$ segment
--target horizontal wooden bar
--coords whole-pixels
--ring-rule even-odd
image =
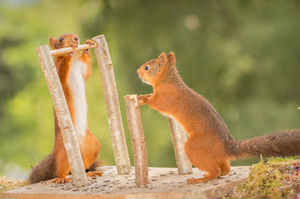
[[[80,45],[76,48],[66,47],[68,48],[63,48],[52,50],[51,49],[50,53],[52,56],[55,55],[64,54],[80,50],[82,50],[94,48],[97,46],[95,45],[81,44],[83,45]]]

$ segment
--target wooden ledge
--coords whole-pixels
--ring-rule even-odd
[[[0,198],[7,199],[52,199],[56,198],[65,199],[92,199],[96,198],[100,199],[104,199],[108,198],[113,199],[135,199],[139,198],[144,199],[151,198],[178,199],[187,198],[191,199],[196,198],[215,198],[223,196],[232,191],[235,186],[247,179],[249,172],[249,167],[232,167],[229,175],[204,183],[190,185],[186,184],[186,179],[193,177],[201,177],[203,173],[197,169],[193,168],[193,174],[185,175],[177,175],[177,168],[149,168],[149,177],[150,183],[145,187],[136,187],[135,180],[134,169],[132,166],[130,174],[124,175],[118,175],[116,167],[112,166],[103,166],[98,169],[103,171],[103,176],[93,178],[89,177],[88,180],[89,182],[87,186],[80,188],[75,188],[69,183],[61,185],[54,184],[50,181],[35,184],[6,192],[0,194]]]

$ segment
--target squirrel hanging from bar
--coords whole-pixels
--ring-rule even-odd
[[[239,142],[234,139],[230,134],[229,130],[222,118],[209,101],[186,85],[179,75],[175,63],[175,56],[172,51],[167,57],[165,53],[161,53],[157,59],[152,59],[141,66],[137,71],[138,75],[142,81],[153,87],[153,94],[139,95],[139,105],[147,104],[154,109],[169,117],[174,118],[177,122],[183,126],[188,136],[188,138],[184,146],[185,152],[191,163],[196,167],[207,172],[202,178],[191,178],[186,181],[190,184],[204,182],[230,173],[230,160],[239,159],[254,156],[289,156],[300,155],[300,130],[290,130],[282,131],[272,134],[254,138]]]
[[[90,172],[86,172],[88,176],[102,175],[102,171],[95,171],[95,168],[101,165],[100,161],[96,160],[100,150],[100,143],[88,128],[87,119],[87,105],[85,93],[85,86],[87,79],[88,79],[92,69],[92,65],[89,50],[87,49],[82,52],[79,51],[53,56],[54,61],[59,78],[62,86],[76,134],[78,141],[85,169]],[[70,168],[66,152],[64,146],[62,136],[55,113],[54,112],[55,122],[55,144],[52,153],[42,160],[38,165],[34,167],[30,174],[29,179],[31,184],[55,178],[54,183],[65,183],[70,180],[66,177],[70,172]],[[79,38],[76,34],[64,34],[55,39],[50,37],[49,41],[51,49],[57,49],[69,47],[77,48],[80,43]],[[92,40],[87,40],[85,43],[89,45],[96,45]]]

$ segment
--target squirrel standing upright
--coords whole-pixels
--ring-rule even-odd
[[[161,53],[158,58],[148,61],[139,68],[137,72],[141,80],[153,87],[153,94],[139,95],[139,105],[147,104],[152,108],[159,111],[163,114],[173,118],[183,126],[188,136],[188,138],[184,146],[185,152],[191,163],[196,167],[207,172],[202,178],[190,178],[187,182],[191,184],[210,180],[229,173],[230,169],[230,160],[262,155],[265,156],[291,156],[300,154],[300,130],[288,130],[247,140],[240,142],[236,141],[230,134],[228,129],[225,123],[219,114],[207,100],[187,86],[181,79],[175,66],[175,56],[172,51],[167,57],[165,53]]]
[[[92,66],[89,50],[85,50],[81,53],[78,51],[66,54],[54,56],[54,61],[56,68],[65,96],[78,141],[85,169],[90,170],[94,170],[100,163],[96,161],[100,148],[100,144],[98,140],[91,132],[88,128],[87,121],[87,104],[85,94],[85,84],[91,72]],[[70,180],[66,177],[70,171],[70,167],[68,161],[56,115],[55,115],[55,144],[52,153],[49,155],[36,166],[33,169],[29,177],[30,184],[50,179],[56,178],[53,182],[60,183],[64,183]],[[73,34],[65,34],[55,39],[50,37],[49,41],[51,49],[56,49],[68,47],[76,48],[80,44],[78,35]],[[101,175],[102,171],[87,172],[88,176]],[[88,40],[84,43],[91,45],[96,44],[92,41]]]

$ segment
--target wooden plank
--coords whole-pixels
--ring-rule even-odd
[[[185,175],[181,175],[177,174],[177,168],[149,168],[149,184],[145,187],[136,187],[134,171],[127,175],[118,175],[116,167],[108,166],[104,166],[98,169],[103,170],[103,175],[96,178],[88,178],[89,182],[87,186],[80,188],[75,188],[69,183],[61,185],[56,185],[49,181],[43,183],[39,183],[6,192],[0,194],[0,199],[25,199],[29,198],[38,199],[50,199],[54,198],[67,199],[93,199],[97,198],[102,199],[145,199],[149,198],[164,199],[181,199],[186,198],[190,199],[203,198],[210,198],[208,199],[220,198],[232,191],[238,184],[246,180],[249,174],[249,167],[232,167],[232,171],[227,175],[204,183],[194,184],[187,184],[186,179],[193,177],[201,177],[204,173],[195,168],[193,170],[193,174]]]
[[[50,53],[48,45],[45,45],[37,48],[37,52],[48,87],[52,100],[54,108],[63,139],[64,147],[65,147],[72,175],[72,181],[75,186],[81,186],[87,183],[87,180],[83,163],[77,139],[68,108],[67,104],[54,63]]]
[[[98,65],[101,77],[104,95],[106,106],[107,113],[109,126],[111,134],[112,141],[115,161],[119,174],[126,174],[130,172],[131,167],[126,142],[122,120],[119,102],[114,73],[112,62],[104,35],[101,35],[93,38],[93,40],[98,44],[95,48],[96,58],[98,62]]]
[[[127,121],[131,139],[131,143],[133,147],[135,172],[136,182],[137,186],[145,186],[149,183],[148,176],[148,162],[147,155],[146,146],[143,128],[140,114],[140,110],[138,104],[138,100],[137,95],[125,95],[124,98],[126,107]]]

